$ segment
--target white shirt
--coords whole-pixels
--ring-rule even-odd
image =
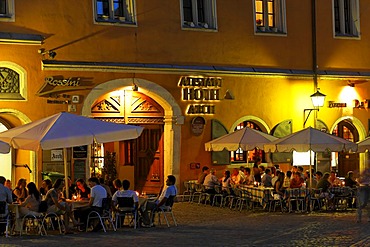
[[[162,191],[162,192],[156,203],[158,204],[163,198],[169,198],[171,196],[176,196],[177,194],[177,189],[175,185],[171,185],[167,187]]]
[[[138,197],[135,191],[131,190],[119,190],[115,192],[112,198],[112,201],[117,202],[117,197],[132,197],[135,203],[139,201]]]
[[[205,179],[203,185],[204,185],[206,189],[214,189],[215,184],[216,185],[219,185],[219,182],[216,176],[212,174],[208,174]]]
[[[94,200],[92,206],[101,207],[102,207],[102,200],[105,198],[107,198],[107,193],[105,189],[105,188],[100,185],[96,185],[91,188],[91,190],[90,197],[95,199]]]

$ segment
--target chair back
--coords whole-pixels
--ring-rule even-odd
[[[102,201],[102,207],[103,211],[110,211],[111,203],[112,199],[110,198],[103,198]]]
[[[175,201],[175,197],[177,196],[169,196],[166,201],[165,204],[165,206],[173,208],[172,207]]]
[[[47,206],[47,201],[43,201],[45,200],[41,201],[39,205],[38,212],[43,213],[47,211],[48,205]]]
[[[121,208],[135,208],[135,205],[133,197],[117,197],[118,207]]]
[[[5,215],[7,211],[6,210],[7,206],[7,202],[5,201],[0,201],[0,216],[3,215]]]

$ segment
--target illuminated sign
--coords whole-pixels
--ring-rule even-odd
[[[182,101],[190,101],[197,102],[194,104],[189,104],[185,113],[189,115],[196,114],[215,114],[215,106],[209,102],[220,100],[220,89],[222,85],[222,78],[216,77],[194,77],[189,76],[185,77],[181,77],[178,86],[182,88]]]
[[[340,108],[347,107],[347,104],[345,103],[337,103],[333,101],[329,101],[329,108]]]
[[[62,76],[47,76],[49,77],[45,77],[43,86],[41,87],[37,93],[38,96],[47,97],[54,96],[63,93],[81,90],[92,89],[92,78],[70,77],[65,78]]]

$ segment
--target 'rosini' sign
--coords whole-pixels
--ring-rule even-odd
[[[92,87],[92,79],[90,78],[74,77],[68,77],[66,78],[62,76],[47,76],[49,77],[45,77],[43,86],[38,91],[37,95],[40,96],[48,97],[52,95],[58,94],[75,91],[82,90],[91,89]]]

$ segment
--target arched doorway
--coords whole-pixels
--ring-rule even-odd
[[[117,79],[97,85],[87,96],[84,102],[82,110],[82,115],[87,116],[92,116],[91,108],[96,100],[107,93],[119,90],[123,90],[127,91],[127,97],[132,92],[138,92],[145,96],[147,96],[155,102],[162,108],[164,114],[161,118],[163,123],[161,130],[154,130],[150,128],[151,135],[160,136],[163,143],[164,152],[162,152],[163,166],[163,175],[160,176],[164,178],[168,175],[172,174],[179,179],[176,180],[179,185],[181,181],[180,175],[181,139],[181,126],[184,122],[184,117],[181,112],[181,109],[172,95],[166,89],[155,83],[144,79],[136,78],[125,78],[123,79]],[[137,87],[137,91],[132,91],[133,81]],[[157,158],[156,154],[152,157]],[[131,124],[128,121],[124,123]],[[153,147],[150,152],[153,153]],[[160,131],[161,135],[157,135]],[[132,142],[134,145],[135,141]],[[143,137],[147,135],[142,135]]]
[[[93,104],[91,108],[92,117],[100,120],[118,123],[125,123],[144,127],[143,132],[139,138],[132,140],[121,142],[119,146],[119,158],[121,158],[121,165],[128,166],[133,166],[134,181],[131,181],[134,185],[135,190],[144,191],[151,193],[157,193],[164,182],[163,145],[163,140],[164,110],[158,103],[145,94],[135,91],[122,89],[113,91],[100,96]],[[131,177],[127,173],[125,178]],[[109,150],[109,148],[103,148]]]
[[[338,174],[339,176],[344,177],[348,172],[349,171],[359,171],[359,154],[357,153],[346,153],[340,152],[342,153],[336,153],[338,162],[338,168],[337,166]],[[334,128],[332,132],[332,134],[343,138],[349,141],[355,142],[355,143],[359,141],[359,133],[357,129],[351,121],[347,119],[340,121]]]

